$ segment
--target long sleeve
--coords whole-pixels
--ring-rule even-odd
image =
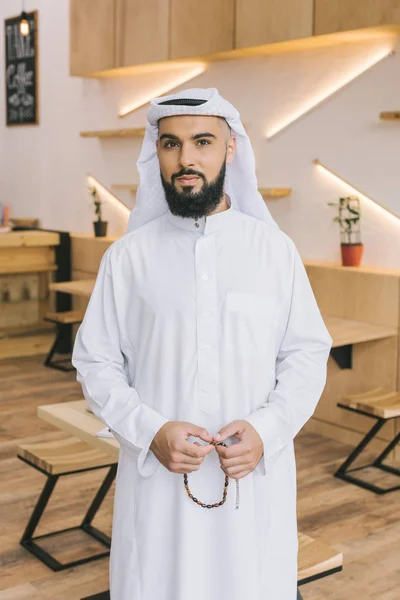
[[[292,441],[302,427],[313,414],[326,383],[327,362],[332,344],[332,339],[323,321],[302,261],[292,241],[291,243],[293,256],[291,273],[292,277],[291,300],[286,328],[276,360],[276,384],[274,389],[260,408],[245,418],[258,432],[264,444],[264,454],[256,468],[257,474],[266,475],[268,471],[268,465],[287,444]]]
[[[128,377],[124,366],[125,358],[121,347],[111,263],[111,246],[102,258],[94,289],[89,302],[84,319],[77,333],[73,351],[72,362],[77,371],[77,379],[81,384],[84,395],[91,409],[111,430],[119,441],[139,453],[137,461],[139,473],[145,477],[152,475],[160,463],[149,447],[156,433],[168,420],[163,415],[141,402],[137,390],[129,385]]]

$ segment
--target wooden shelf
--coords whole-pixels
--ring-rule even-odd
[[[280,198],[290,196],[292,192],[292,188],[259,188],[259,192],[260,192],[264,199],[271,198]]]
[[[123,129],[108,130],[90,131],[84,131],[80,132],[80,137],[95,138],[99,138],[103,139],[107,138],[126,137],[144,137],[145,133],[145,128],[127,128]]]
[[[400,121],[400,111],[394,111],[390,112],[381,112],[380,114],[380,118],[381,120],[394,121]]]

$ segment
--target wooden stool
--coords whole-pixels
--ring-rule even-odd
[[[341,571],[343,567],[343,554],[335,550],[327,545],[299,532],[298,535],[299,548],[298,559],[298,585],[300,586],[305,584],[328,576]]]
[[[38,470],[47,476],[47,480],[32,513],[26,528],[21,539],[20,544],[54,571],[58,571],[89,562],[109,555],[110,538],[91,524],[102,502],[115,478],[117,469],[117,461],[111,457],[75,438],[71,438],[37,444],[22,445],[18,447],[17,454],[20,459]],[[33,536],[59,477],[106,467],[110,468],[80,525],[36,537]],[[37,540],[74,530],[82,530],[108,548],[106,551],[67,563],[61,563],[36,543]]]
[[[67,367],[63,366],[63,363],[70,362],[70,359],[64,359],[52,360],[53,356],[57,350],[60,339],[65,334],[65,329],[70,327],[75,324],[80,324],[84,317],[85,311],[79,310],[70,310],[72,311],[56,312],[49,312],[45,314],[44,319],[45,320],[56,324],[57,330],[56,338],[43,364],[49,367],[68,372],[75,369],[72,367]]]
[[[350,467],[367,445],[377,434],[387,421],[400,416],[400,393],[396,392],[390,392],[379,388],[368,392],[356,395],[351,395],[344,397],[338,406],[347,410],[370,417],[375,418],[377,421],[359,444],[335,473],[335,477],[342,479],[365,489],[371,490],[378,494],[383,494],[400,489],[400,485],[385,488],[366,482],[350,473],[372,467],[400,476],[400,470],[388,465],[383,464],[383,461],[400,441],[400,431],[386,447],[373,463],[359,467],[350,469]]]

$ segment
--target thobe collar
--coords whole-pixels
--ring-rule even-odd
[[[197,233],[207,234],[220,229],[229,225],[234,217],[235,208],[234,207],[231,198],[225,193],[225,197],[229,206],[229,208],[223,211],[215,213],[211,215],[198,218],[192,218],[175,215],[169,210],[167,211],[167,215],[171,223],[180,228]]]

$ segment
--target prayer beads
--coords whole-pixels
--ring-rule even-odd
[[[207,504],[200,501],[192,495],[188,485],[188,476],[186,472],[183,476],[184,478],[184,484],[188,497],[200,506],[207,509],[216,508],[223,505],[225,503],[227,495],[227,490],[229,483],[229,479],[228,475],[225,475],[225,481],[224,486],[223,497],[221,501],[217,503],[213,504]],[[223,442],[211,442],[213,446],[220,445],[227,447],[227,445]]]

